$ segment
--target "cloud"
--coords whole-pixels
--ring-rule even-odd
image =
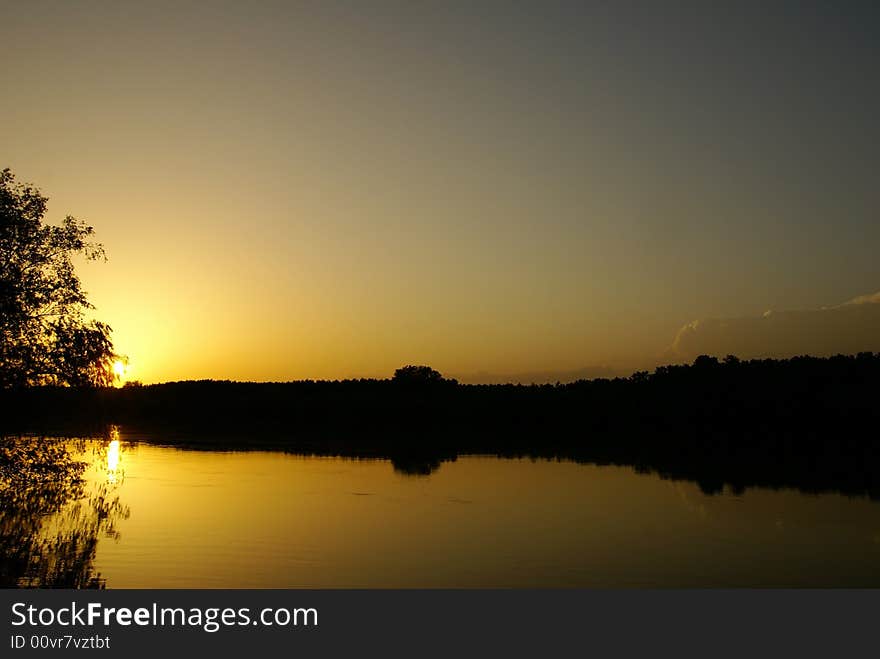
[[[872,294],[859,296],[841,305],[837,308],[849,306],[853,305],[866,304],[871,304],[880,303],[880,292]]]
[[[806,354],[824,356],[842,353],[849,354],[865,351],[880,351],[880,292],[861,296],[836,306],[809,310],[767,311],[762,316],[738,318],[697,320],[687,324],[679,330],[666,356],[671,360],[689,361],[701,354],[720,356],[731,354],[744,358],[775,357],[780,358]]]

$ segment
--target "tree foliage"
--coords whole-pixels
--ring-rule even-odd
[[[396,369],[392,381],[402,384],[413,385],[421,385],[444,382],[444,378],[440,372],[426,365],[409,365]]]
[[[9,168],[0,172],[0,388],[47,384],[76,386],[109,385],[114,381],[112,366],[115,357],[111,337],[111,329],[107,324],[87,318],[87,312],[92,309],[74,269],[73,257],[79,256],[92,260],[105,258],[103,247],[92,240],[95,229],[69,215],[57,226],[43,224],[48,200],[37,189],[17,182]]]

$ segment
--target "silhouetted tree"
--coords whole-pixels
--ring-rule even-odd
[[[440,372],[428,366],[422,365],[408,365],[396,370],[393,377],[393,382],[404,384],[413,384],[417,385],[443,382],[444,380]]]
[[[72,257],[79,255],[91,260],[104,258],[103,246],[90,240],[94,233],[93,228],[70,216],[65,217],[60,226],[43,225],[47,199],[34,187],[17,183],[9,168],[0,173],[0,388],[47,384],[80,386],[111,384],[114,378],[112,364],[115,356],[110,336],[111,328],[102,322],[86,320],[85,312],[92,308],[74,270]]]
[[[700,355],[693,361],[693,367],[697,369],[709,369],[718,366],[718,360],[716,357],[707,355]]]

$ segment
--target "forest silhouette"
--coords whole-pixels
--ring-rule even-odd
[[[880,354],[864,353],[852,356],[749,360],[701,356],[689,365],[669,365],[625,378],[584,380],[556,385],[462,385],[427,367],[404,367],[390,379],[256,383],[221,381],[189,381],[143,386],[136,383],[120,388],[27,387],[0,392],[2,434],[101,436],[110,424],[118,424],[128,435],[191,448],[239,450],[262,449],[307,454],[386,458],[402,473],[426,474],[458,456],[475,454],[572,460],[584,463],[627,465],[665,477],[696,481],[705,493],[718,493],[726,486],[736,493],[753,486],[798,489],[807,492],[834,492],[880,499],[880,450],[875,436],[880,414],[876,402],[880,373]]]

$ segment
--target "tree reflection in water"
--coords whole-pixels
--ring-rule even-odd
[[[105,442],[28,437],[1,437],[0,442],[0,588],[105,588],[105,580],[93,569],[96,549],[100,537],[118,538],[117,521],[128,517],[129,512],[114,493],[118,482],[116,471],[103,484],[90,484],[83,477],[90,459],[106,465],[108,447]],[[110,445],[118,452],[118,439],[111,437]]]

